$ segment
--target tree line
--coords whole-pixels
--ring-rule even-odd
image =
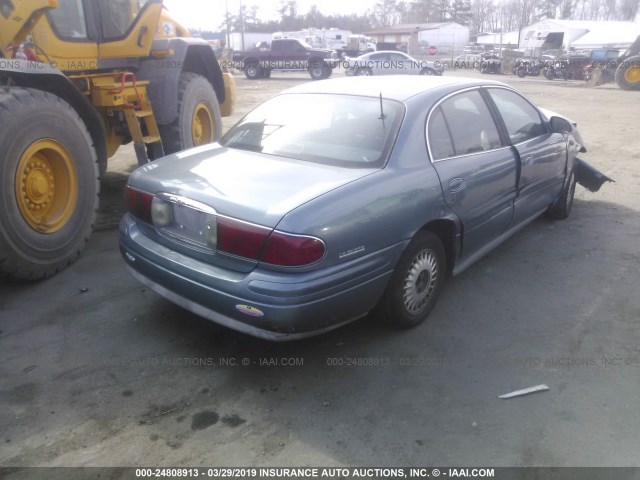
[[[260,20],[260,8],[256,5],[251,6],[243,5],[240,11],[230,13],[219,29],[228,32],[243,31],[261,32],[292,31],[308,28],[326,28],[331,27],[348,30],[359,33],[377,28],[406,23],[423,23],[456,22],[469,27],[472,35],[485,32],[514,31],[541,20],[549,18],[581,20],[610,20],[633,21],[639,14],[640,0],[419,0],[380,0],[369,9],[361,14],[339,15],[327,15],[321,12],[318,6],[314,5],[304,14],[300,13],[296,0],[282,0],[277,12],[278,19],[266,21]]]

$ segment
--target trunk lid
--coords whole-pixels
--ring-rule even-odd
[[[287,213],[319,196],[377,171],[378,169],[354,169],[331,166],[223,147],[213,144],[174,154],[139,168],[130,175],[129,184],[134,188],[153,194],[162,192],[188,198],[212,207],[219,214],[270,228],[274,228]]]

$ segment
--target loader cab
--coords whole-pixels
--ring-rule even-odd
[[[148,3],[163,3],[157,0],[59,0],[58,7],[48,12],[47,17],[57,37],[62,40],[71,41],[94,41],[98,43],[125,38]]]
[[[64,71],[92,70],[99,68],[98,59],[139,58],[148,56],[162,16],[162,0],[58,0],[58,7],[46,12],[46,22],[41,22],[35,27],[33,32],[35,43],[48,45],[47,56]]]

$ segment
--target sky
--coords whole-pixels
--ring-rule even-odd
[[[248,7],[255,5],[259,6],[258,14],[260,18],[266,20],[277,19],[278,15],[276,11],[281,4],[281,0],[164,0],[164,4],[175,18],[186,27],[216,31],[224,21],[225,11],[227,2],[230,14],[236,14],[239,10],[240,2]],[[323,14],[340,14],[363,13],[368,9],[372,9],[377,0],[297,0],[298,14],[305,14],[314,3]]]

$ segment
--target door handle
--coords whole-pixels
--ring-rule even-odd
[[[453,178],[449,183],[449,191],[453,193],[456,193],[461,191],[466,187],[464,179],[460,178]]]
[[[146,35],[148,31],[148,27],[146,26],[142,26],[139,32],[137,43],[138,47],[142,48],[143,46],[142,40],[145,35]]]

